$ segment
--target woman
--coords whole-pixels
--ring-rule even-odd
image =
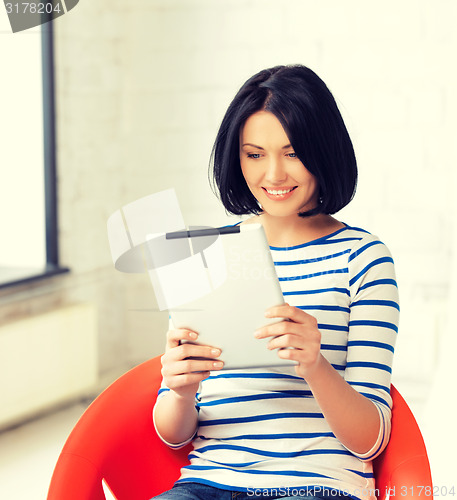
[[[226,211],[239,215],[252,214],[243,224],[259,221],[264,227],[287,304],[269,309],[265,316],[286,319],[252,333],[258,338],[269,338],[268,349],[277,349],[277,356],[295,360],[298,364],[285,368],[220,371],[223,366],[223,353],[208,346],[179,343],[185,339],[198,340],[198,333],[181,329],[168,331],[166,354],[162,357],[164,383],[154,410],[154,424],[163,441],[176,448],[193,440],[194,450],[175,487],[159,498],[273,498],[334,497],[371,498],[375,495],[371,461],[386,447],[390,432],[390,379],[399,308],[392,257],[380,240],[366,231],[346,225],[331,216],[352,200],[357,180],[357,169],[352,144],[334,99],[324,82],[305,66],[279,66],[259,72],[244,84],[230,105],[223,120],[213,150],[213,177]]]

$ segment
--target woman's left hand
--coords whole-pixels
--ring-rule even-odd
[[[268,349],[278,349],[277,354],[279,358],[294,360],[298,362],[295,370],[297,374],[305,379],[317,368],[322,358],[320,351],[321,343],[321,334],[318,328],[317,320],[312,316],[301,310],[288,304],[272,307],[266,311],[265,316],[269,318],[284,318],[283,321],[265,326],[255,331],[254,336],[259,339],[264,338],[273,337],[268,343]]]

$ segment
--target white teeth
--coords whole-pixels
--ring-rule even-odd
[[[266,190],[269,194],[278,195],[282,195],[287,193],[291,191],[292,191],[292,189],[286,190],[272,190],[266,189]]]

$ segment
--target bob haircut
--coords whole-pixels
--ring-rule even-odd
[[[253,114],[261,110],[269,111],[275,115],[282,125],[298,158],[306,168],[317,180],[319,188],[319,202],[315,208],[297,215],[304,217],[319,214],[334,214],[348,204],[354,196],[357,182],[357,165],[352,143],[345,125],[334,98],[324,82],[310,69],[301,65],[279,66],[261,71],[246,81],[240,89],[229,106],[223,119],[212,150],[210,166],[210,178],[212,169],[212,185],[228,212],[237,215],[262,213],[262,209],[246,184],[240,165],[240,132],[247,119]]]

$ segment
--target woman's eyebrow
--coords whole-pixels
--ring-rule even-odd
[[[244,147],[246,147],[247,146],[256,148],[262,150],[264,150],[264,148],[260,146],[250,143],[245,143],[241,146]],[[287,144],[280,149],[287,149],[293,146],[290,145],[292,144]]]
[[[262,150],[263,150],[265,149],[260,146],[250,143],[245,143],[242,146],[242,147],[246,147],[247,146],[256,148]]]

